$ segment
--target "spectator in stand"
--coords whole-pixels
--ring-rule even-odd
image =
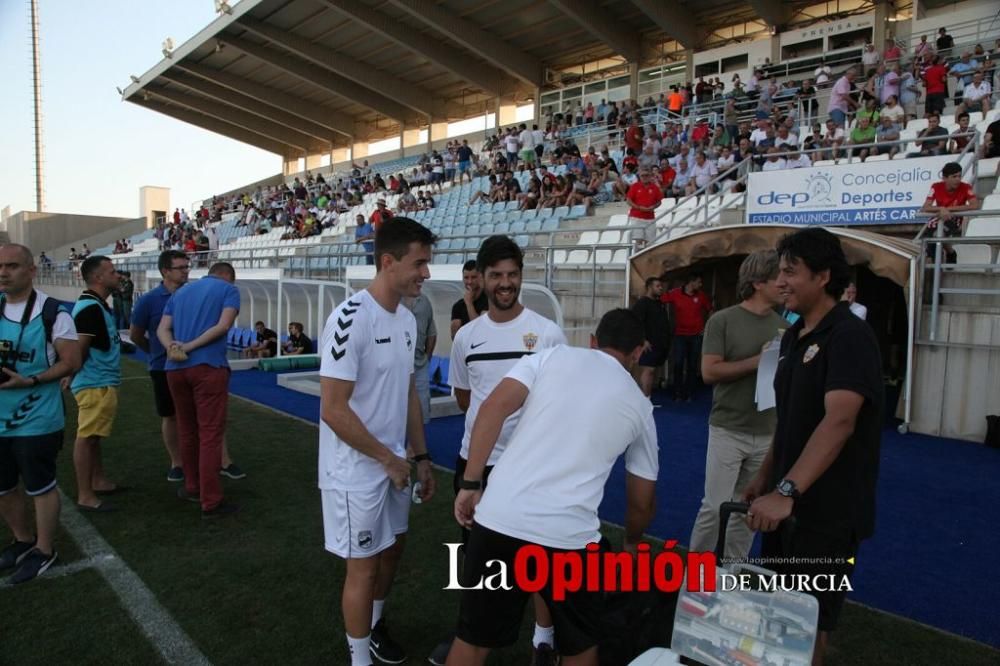
[[[776,146],[772,146],[767,149],[767,157],[761,166],[761,171],[765,172],[783,170],[787,168],[786,161],[782,154],[785,152],[784,149]]]
[[[642,152],[644,134],[642,129],[639,125],[637,114],[633,114],[630,119],[628,128],[625,133],[625,143],[626,149],[634,155],[638,156]]]
[[[232,326],[239,311],[240,297],[235,285],[235,271],[229,263],[219,262],[210,267],[208,275],[176,292],[166,306],[156,334],[167,353],[166,367],[168,383],[176,410],[179,441],[184,475],[184,487],[179,490],[178,497],[184,500],[200,502],[204,520],[231,515],[239,510],[238,506],[224,501],[222,486],[219,480],[225,431],[228,401],[229,368],[226,356],[226,334]]]
[[[802,153],[796,145],[785,145],[780,149],[787,151],[788,155],[785,159],[785,169],[807,168],[813,165],[809,155]]]
[[[956,129],[952,134],[949,143],[948,152],[952,154],[959,154],[963,152],[972,139],[976,130],[970,128],[970,117],[968,113],[964,112],[957,115],[956,118],[958,125]]]
[[[706,154],[702,151],[698,151],[695,156],[695,162],[691,167],[690,174],[696,189],[706,188],[709,184],[718,174],[717,168],[715,164],[707,159]]]
[[[979,209],[979,203],[971,185],[962,181],[962,165],[957,162],[949,162],[941,169],[942,180],[933,184],[930,192],[920,212],[935,214],[927,224],[926,236],[933,236],[939,224],[943,224],[942,237],[959,237],[963,235],[964,218],[952,213]],[[950,245],[943,245],[943,255],[946,263],[955,263],[958,255]],[[934,261],[936,253],[936,243],[927,243],[927,257]]]
[[[968,51],[962,53],[960,60],[952,65],[948,74],[956,79],[954,102],[956,106],[961,104],[966,86],[972,83],[974,73],[980,70],[980,63],[972,58],[972,54]]]
[[[392,211],[388,209],[385,199],[379,198],[376,203],[376,210],[372,212],[368,220],[376,232],[382,224],[394,217]],[[407,194],[409,194],[415,205],[415,200],[409,190],[407,190]]]
[[[866,118],[869,122],[869,125],[874,128],[879,119],[879,111],[877,101],[873,98],[865,98],[864,106],[857,111],[854,126],[857,127],[858,123],[862,118]]]
[[[936,113],[926,115],[928,126],[918,134],[915,143],[919,150],[919,152],[908,154],[908,157],[916,157],[941,155],[947,153],[948,139],[949,135],[946,129],[940,126],[940,116]]]
[[[672,327],[667,306],[662,302],[663,290],[663,283],[660,277],[653,276],[646,279],[644,296],[640,297],[631,308],[642,322],[644,333],[643,352],[638,361],[634,375],[639,386],[645,396],[650,398],[657,371],[664,366],[670,346]]]
[[[892,37],[885,40],[885,49],[882,55],[883,62],[888,66],[891,63],[898,63],[902,57],[902,50]]]
[[[375,230],[373,224],[365,221],[364,215],[358,214],[356,217],[355,244],[360,244],[365,252],[365,263],[368,265],[374,265],[374,256],[373,258]]]
[[[879,113],[880,119],[888,117],[893,123],[901,128],[905,124],[906,115],[905,111],[897,102],[898,98],[894,95],[890,95],[886,100]]]
[[[416,391],[420,404],[424,425],[429,424],[431,417],[431,404],[429,366],[437,342],[437,331],[433,315],[433,309],[427,294],[421,293],[415,297],[407,297],[402,300],[402,304],[413,313],[416,323],[416,339],[414,345],[413,375]]]
[[[894,97],[898,98],[900,90],[900,84],[901,78],[899,72],[899,65],[898,61],[894,61],[885,65],[885,70],[880,88],[880,105],[885,105],[889,97]]]
[[[899,127],[889,115],[882,114],[879,126],[876,131],[876,140],[877,144],[872,154],[889,154],[890,160],[900,149],[900,144],[896,143],[891,143],[900,140],[900,131]]]
[[[868,144],[875,144],[877,133],[875,128],[867,116],[859,116],[856,126],[852,130],[850,136],[850,143],[853,147],[850,153],[854,156],[859,157],[862,162],[873,152],[873,148]]]
[[[661,297],[664,303],[673,306],[674,319],[675,323],[672,360],[673,386],[673,399],[691,401],[698,384],[698,368],[700,363],[702,340],[706,319],[712,310],[711,301],[702,290],[702,275],[697,272],[692,272],[687,277],[683,286],[668,291]]]
[[[839,78],[832,88],[828,108],[829,115],[836,125],[843,128],[847,126],[847,118],[850,111],[858,107],[858,103],[852,95],[853,83],[858,73],[856,67],[850,67],[843,76]]]
[[[936,42],[937,53],[941,56],[946,58],[950,55],[950,51],[954,46],[954,41],[952,37],[947,34],[947,29],[943,27],[938,30],[938,36]]]
[[[870,43],[867,43],[864,48],[862,55],[862,64],[866,71],[876,67],[880,61],[880,55],[876,49],[874,44]]]
[[[984,118],[991,108],[991,96],[993,91],[989,82],[984,79],[984,73],[981,71],[976,71],[972,76],[972,80],[965,88],[962,97],[962,102],[956,109],[956,116],[966,112],[982,112]]]
[[[947,84],[948,70],[943,63],[942,57],[938,55],[933,57],[932,65],[924,71],[923,76],[926,92],[925,115],[944,113],[947,95]]]
[[[283,355],[300,355],[313,353],[312,342],[304,333],[304,328],[302,324],[298,322],[291,322],[288,326],[288,337],[282,346]]]
[[[924,58],[926,54],[934,52],[934,48],[927,40],[927,35],[921,35],[919,43],[914,47],[914,58],[917,60]]]
[[[832,75],[832,69],[825,63],[821,62],[814,72],[814,78],[817,86],[823,86],[829,82]]]
[[[626,200],[631,207],[629,213],[629,225],[635,228],[630,239],[644,245],[654,240],[656,234],[655,223],[655,211],[663,198],[661,189],[654,180],[653,170],[647,168],[639,171],[639,181],[631,186],[626,193]]]
[[[672,113],[680,115],[683,107],[683,97],[676,85],[670,87],[671,91],[668,97],[668,110]]]
[[[518,134],[514,133],[514,127],[509,127],[504,138],[504,144],[506,152],[506,156],[508,167],[512,169],[517,167],[518,153],[520,146]]]
[[[520,159],[528,169],[533,168],[538,156],[535,150],[535,141],[534,134],[532,129],[528,129],[526,124],[522,123],[519,128],[520,130],[518,140],[520,147]]]
[[[901,127],[905,128],[910,120],[917,118],[917,105],[921,93],[921,89],[918,82],[920,76],[916,76],[912,70],[908,69],[902,72],[900,79],[900,93],[899,102],[903,109],[905,117],[901,123]]]
[[[1000,157],[1000,119],[997,119],[988,125],[983,135],[982,156],[984,158]],[[996,172],[1000,175],[1000,163]]]
[[[714,548],[719,531],[719,506],[741,495],[746,485],[761,467],[770,446],[775,424],[774,408],[759,411],[756,398],[757,371],[764,347],[781,336],[788,326],[775,311],[785,300],[776,287],[778,273],[778,256],[772,249],[751,253],[740,266],[737,287],[740,303],[718,312],[707,321],[701,367],[704,382],[714,386],[710,417],[705,473],[704,494],[689,543],[690,552],[709,551]],[[754,538],[745,520],[733,519],[727,527],[725,558],[746,558]]]

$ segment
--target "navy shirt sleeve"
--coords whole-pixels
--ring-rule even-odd
[[[147,295],[143,295],[135,304],[131,318],[131,324],[143,329],[148,330],[149,326],[149,318],[150,312],[149,303],[150,299]]]

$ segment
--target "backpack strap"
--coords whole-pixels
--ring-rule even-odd
[[[52,335],[56,319],[60,312],[70,312],[65,302],[51,297],[48,297],[43,304],[42,309],[42,318],[45,331],[46,340],[47,344],[52,342]]]

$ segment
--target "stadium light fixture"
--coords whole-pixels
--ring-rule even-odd
[[[232,8],[226,0],[215,0],[215,9],[216,13],[222,14],[220,13],[232,14]]]
[[[172,52],[174,48],[174,43],[171,37],[167,37],[162,44],[162,54],[167,58],[172,58]]]
[[[137,84],[140,83],[140,78],[133,74],[129,76],[132,82]]]
[[[120,87],[116,86],[116,90],[118,93],[118,94],[123,96],[124,94],[123,90]]]

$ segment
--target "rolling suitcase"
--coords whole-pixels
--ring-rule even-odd
[[[818,601],[812,596],[801,592],[785,591],[775,584],[774,572],[749,564],[739,563],[724,567],[721,563],[729,518],[734,513],[747,513],[749,504],[728,501],[720,507],[720,527],[715,552],[718,562],[715,592],[689,592],[686,584],[679,594],[670,649],[689,660],[708,666],[807,666],[811,664],[818,623]],[[732,587],[742,573],[748,583],[725,591],[723,582]]]

